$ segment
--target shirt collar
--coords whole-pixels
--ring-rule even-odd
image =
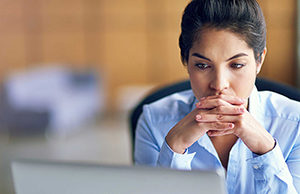
[[[255,85],[250,95],[248,103],[248,107],[249,112],[259,123],[263,125],[264,121],[263,114],[263,109],[261,101],[257,88],[256,89]]]
[[[197,98],[194,96],[194,99],[192,104],[191,111],[190,112],[194,110],[196,107],[196,103],[198,103],[199,102]]]

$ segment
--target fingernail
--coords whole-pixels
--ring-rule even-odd
[[[227,126],[229,126],[229,128],[234,128],[234,125],[235,124],[231,123]]]
[[[201,115],[196,115],[196,120],[201,120]]]
[[[199,99],[202,100],[203,100],[207,97],[203,97],[201,98]]]

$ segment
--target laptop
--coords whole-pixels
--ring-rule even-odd
[[[64,162],[32,160],[18,160],[11,163],[15,192],[18,194],[102,194],[100,193],[109,194],[175,194],[190,193],[213,194],[226,194],[224,174],[216,171],[188,171],[138,166],[118,166],[95,164]]]

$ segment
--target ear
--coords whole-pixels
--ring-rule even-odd
[[[262,53],[260,58],[260,62],[258,63],[257,64],[257,70],[256,68],[257,75],[259,73],[262,67],[265,57],[267,53],[267,48],[265,47]]]

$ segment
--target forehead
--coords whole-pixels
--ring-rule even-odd
[[[229,30],[224,29],[206,28],[197,33],[191,49],[190,50],[190,54],[192,54],[192,52],[198,52],[207,56],[214,55],[221,55],[219,54],[226,55],[223,57],[229,57],[241,52],[245,52],[249,55],[253,55],[254,57],[253,49],[249,47],[245,40],[243,38],[240,34],[234,33]]]

